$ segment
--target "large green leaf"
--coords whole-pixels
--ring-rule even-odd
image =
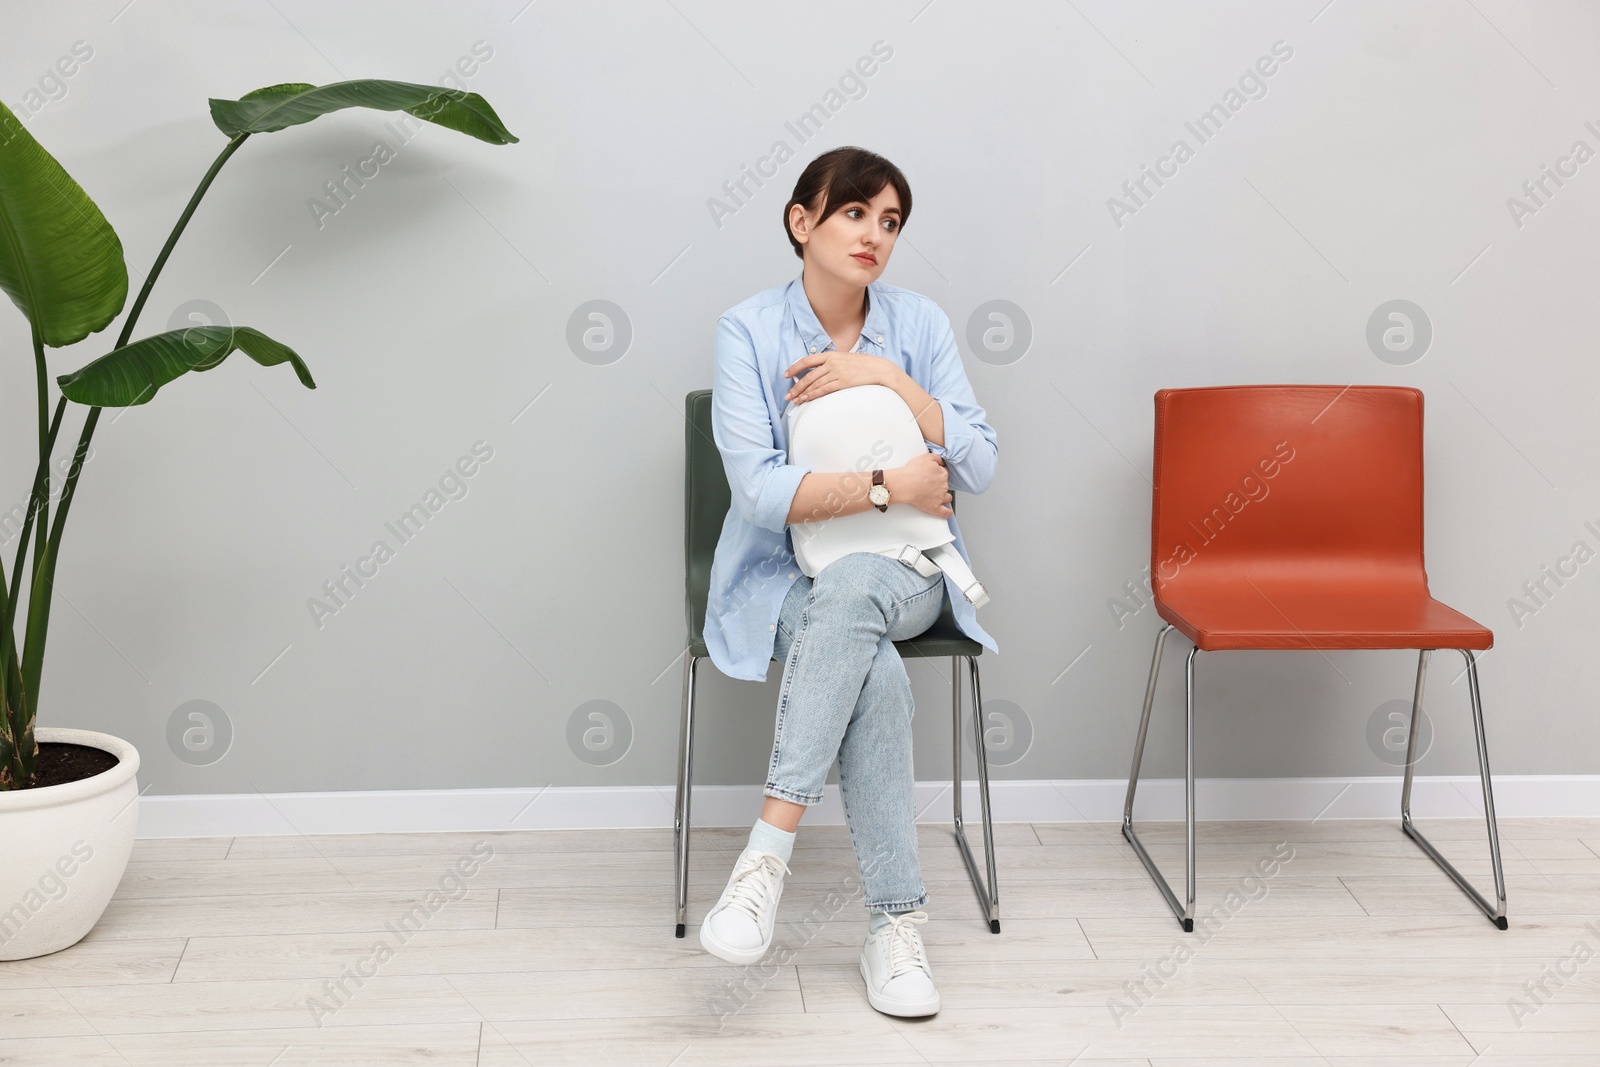
[[[509,132],[486,100],[478,94],[441,86],[373,79],[363,79],[318,86],[302,83],[289,83],[256,89],[237,100],[209,100],[213,121],[222,132],[231,136],[276,131],[307,122],[334,111],[354,107],[403,112],[493,144],[516,143],[519,139]]]
[[[148,402],[163,385],[188,372],[212,370],[237,348],[265,367],[289,361],[306,388],[316,388],[307,366],[295,352],[260,332],[247,327],[207,326],[176,330],[147,337],[106,354],[76,371],[57,378],[63,396],[77,403],[103,407],[128,407]]]
[[[60,347],[72,344],[107,326],[120,312],[127,296],[128,280],[122,245],[114,229],[84,190],[32,136],[5,105],[0,102],[0,285],[37,329],[45,346]]]

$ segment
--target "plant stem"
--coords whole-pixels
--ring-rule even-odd
[[[45,358],[42,336],[36,324],[31,331],[36,364],[38,419],[39,467],[44,471],[44,476],[48,481],[48,466],[50,451],[48,405],[48,369]]]
[[[16,646],[14,628],[14,619],[20,594],[21,576],[25,569],[26,553],[36,516],[47,494],[47,466],[42,463],[37,470],[28,508],[19,537],[19,542],[5,608],[3,627],[0,631],[0,663],[15,652]],[[47,451],[52,454],[67,403],[66,398],[60,397],[49,430]]]
[[[17,656],[14,622],[28,545],[36,514],[47,494],[47,465],[41,464],[37,470],[25,520],[19,536],[19,544],[8,592],[4,590],[4,568],[0,565],[0,595],[4,595],[3,619],[0,623],[0,789],[6,788],[8,782],[23,783],[30,778],[36,765],[37,749],[32,743],[31,718]],[[66,405],[64,396],[59,401],[48,431],[46,454],[52,453]]]
[[[20,724],[22,704],[20,692],[13,698],[11,681],[13,672],[14,658],[9,652],[0,659],[0,789],[10,788],[22,778],[24,771],[20,761],[16,727]],[[4,582],[4,575],[0,572],[0,583]]]
[[[48,422],[48,371],[44,355],[42,337],[36,327],[33,331],[33,344],[35,353],[38,400],[39,457],[39,468],[35,477],[42,475],[45,480],[46,491],[40,503],[38,526],[41,536],[34,544],[34,569],[36,573],[41,564],[44,553],[43,532],[49,525],[48,469],[49,457]],[[20,567],[22,553],[19,552],[18,566]]]
[[[129,341],[135,324],[146,302],[161,271],[198,205],[222,167],[251,134],[241,133],[229,141],[202,179],[153,264],[120,333],[116,347],[124,347]]]
[[[0,776],[22,787],[31,778],[37,764],[38,750],[34,737],[27,684],[15,665],[14,611],[16,595],[14,590],[7,596],[4,608],[4,628],[0,635],[0,711],[7,719],[4,735],[0,742],[5,765],[0,771]],[[48,372],[42,336],[36,321],[31,321],[31,339],[35,358],[38,413],[39,457],[24,530],[31,524],[35,508],[39,509],[41,537],[35,544],[34,569],[37,574],[47,554],[42,533],[48,523],[49,461],[59,417],[53,426],[48,414]],[[14,572],[19,577],[26,556],[27,540],[26,532],[19,544]]]
[[[31,723],[37,714],[39,684],[42,670],[54,576],[66,518],[101,409],[96,406],[90,408],[62,490],[58,509],[46,543],[45,522],[41,520],[36,551],[21,669],[26,723]],[[251,134],[242,132],[230,140],[201,180],[153,264],[120,332],[116,348],[128,345],[135,325],[165,264],[203,197],[226,162]],[[41,427],[44,420],[44,409],[41,405]]]

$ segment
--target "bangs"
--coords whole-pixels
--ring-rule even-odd
[[[863,152],[842,160],[833,170],[825,187],[825,209],[819,219],[819,223],[835,212],[851,202],[869,202],[887,186],[893,185],[900,201],[899,206],[902,226],[910,212],[910,191],[898,168],[883,157]]]

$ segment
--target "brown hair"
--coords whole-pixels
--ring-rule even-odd
[[[888,184],[892,184],[900,200],[900,228],[904,227],[911,213],[912,199],[908,183],[900,169],[884,157],[860,147],[842,146],[821,154],[809,163],[797,180],[793,194],[783,210],[784,229],[797,257],[804,258],[803,247],[789,227],[789,216],[793,206],[798,203],[807,211],[816,210],[819,204],[827,205],[817,220],[818,225],[848,203],[871,200]]]

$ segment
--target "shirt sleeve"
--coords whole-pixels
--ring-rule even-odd
[[[800,482],[813,468],[788,464],[787,452],[778,447],[751,334],[737,321],[725,315],[717,323],[712,411],[713,435],[723,461],[734,507],[746,521],[777,533],[785,532],[787,517]]]
[[[984,493],[992,480],[997,463],[997,434],[986,422],[986,412],[977,402],[967,377],[948,316],[935,305],[931,328],[931,348],[934,353],[931,368],[931,379],[926,388],[939,404],[943,415],[943,446],[924,440],[931,451],[945,458],[949,485],[952,490],[976,494]]]

